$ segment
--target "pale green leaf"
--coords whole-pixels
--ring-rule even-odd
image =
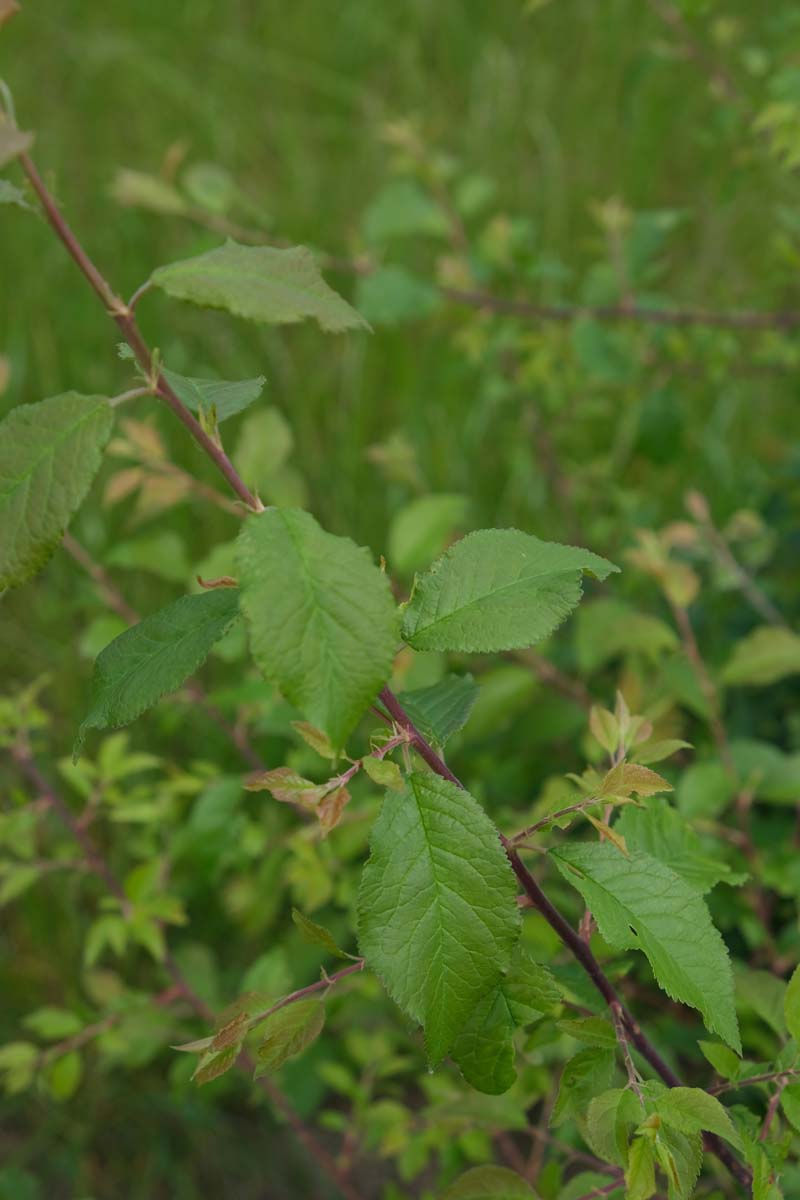
[[[118,203],[126,207],[141,208],[164,215],[181,215],[187,211],[188,206],[184,198],[176,188],[161,177],[126,168],[119,168],[116,173],[110,188],[110,195]]]
[[[166,694],[175,691],[192,675],[205,660],[211,648],[228,630],[238,615],[238,589],[221,588],[182,598],[146,618],[116,638],[97,658],[92,681],[92,696],[89,712],[80,727],[74,753],[79,754],[86,732],[91,729],[113,728],[129,724]]]
[[[565,878],[580,892],[597,921],[602,936],[617,949],[639,948],[646,954],[658,983],[673,998],[699,1010],[709,1031],[717,1032],[737,1052],[742,1051],[734,1006],[732,973],[728,952],[701,896],[671,869],[643,851],[635,851],[626,858],[608,843],[563,845],[551,854]]]
[[[796,1041],[800,1042],[800,967],[796,967],[789,981],[784,996],[784,1012],[786,1025],[790,1034]]]
[[[469,674],[461,676],[450,674],[433,685],[398,694],[398,700],[417,728],[427,740],[442,748],[454,734],[460,731],[467,722],[478,697],[480,689]]]
[[[790,675],[800,673],[800,636],[788,629],[772,626],[765,626],[755,630],[736,644],[732,655],[722,672],[722,681],[729,685],[743,685],[766,686]]]
[[[34,139],[33,133],[19,130],[0,111],[0,168],[4,167],[10,162],[31,149]]]
[[[358,904],[359,942],[368,965],[381,977],[393,999],[414,1019],[424,1025],[429,1059],[434,1066],[448,1051],[478,1003],[499,980],[509,966],[519,931],[515,881],[497,833],[483,809],[463,790],[430,773],[411,774],[403,795],[388,795],[372,833],[370,858],[363,871]]]
[[[648,1200],[656,1192],[655,1169],[655,1157],[652,1143],[648,1138],[642,1136],[634,1138],[629,1151],[627,1168],[625,1172],[626,1190],[626,1200]]]
[[[375,325],[389,326],[430,317],[442,303],[441,294],[433,284],[414,275],[404,267],[389,264],[359,278],[356,293],[356,305],[358,310],[367,321]]]
[[[752,1010],[783,1040],[787,1035],[787,1028],[785,1016],[785,999],[788,988],[785,981],[770,971],[749,968],[737,962],[735,976],[737,999],[741,1005]]]
[[[194,412],[210,415],[213,408],[218,424],[248,408],[261,394],[266,380],[264,376],[238,381],[226,381],[187,377],[162,367],[162,375],[184,405]]]
[[[370,755],[362,758],[362,766],[369,778],[379,786],[396,791],[402,791],[404,787],[403,776],[397,764],[387,759],[382,760]]]
[[[83,1061],[77,1050],[72,1050],[58,1058],[47,1070],[47,1079],[51,1095],[55,1100],[64,1101],[70,1098],[77,1089],[83,1074]]]
[[[582,673],[588,674],[621,655],[638,655],[654,664],[667,652],[675,648],[678,643],[677,635],[667,624],[658,618],[638,612],[618,600],[608,597],[600,597],[581,607],[575,621],[575,646],[578,665]]]
[[[325,1006],[319,999],[314,998],[288,1004],[271,1015],[262,1026],[262,1040],[257,1049],[258,1063],[255,1076],[275,1072],[288,1060],[303,1052],[321,1033],[325,1020]]]
[[[698,1045],[705,1058],[722,1078],[733,1080],[739,1077],[742,1065],[741,1059],[732,1051],[721,1043],[699,1040]]]
[[[729,1142],[737,1148],[741,1149],[741,1140],[727,1111],[717,1098],[698,1088],[682,1087],[674,1087],[666,1090],[658,1099],[656,1108],[663,1121],[686,1135],[704,1131],[715,1133]]]
[[[0,204],[10,204],[33,212],[32,207],[28,202],[23,191],[9,181],[4,179],[0,179]]]
[[[441,1196],[441,1200],[535,1200],[536,1194],[530,1186],[521,1176],[507,1168],[490,1165],[485,1165],[469,1169],[455,1180]]]
[[[363,318],[324,281],[313,253],[305,247],[282,249],[241,245],[229,239],[224,245],[201,255],[157,268],[151,276],[152,282],[174,297],[205,306],[225,309],[235,315],[263,323],[286,324],[314,317],[324,330],[334,332],[369,327]]]
[[[457,542],[419,579],[405,612],[403,636],[416,649],[486,652],[530,646],[548,636],[578,604],[582,593],[581,576],[587,570],[602,579],[619,568],[588,551],[547,542],[513,529],[478,530]]]
[[[529,1024],[554,1011],[560,1000],[560,993],[549,970],[533,961],[525,950],[518,945],[508,972],[478,1003],[462,1029],[450,1052],[468,1082],[479,1091],[495,1095],[506,1091],[517,1077],[514,1067],[513,1035],[516,1028]]]
[[[337,958],[344,959],[351,957],[340,949],[332,935],[327,928],[313,921],[297,909],[292,908],[292,920],[299,930],[304,941],[310,944],[320,946]]]
[[[49,1006],[44,1006],[26,1015],[23,1021],[25,1026],[40,1037],[49,1040],[57,1041],[71,1036],[80,1031],[84,1023],[78,1015],[70,1010]]]
[[[443,493],[423,496],[413,500],[395,514],[390,525],[388,539],[388,557],[392,571],[405,576],[426,566],[445,549],[453,534],[465,521],[468,507],[468,500],[460,494]]]
[[[325,532],[309,514],[296,509],[272,509],[247,520],[238,538],[237,558],[242,608],[248,623],[252,653],[261,671],[310,722],[327,734],[338,749],[390,674],[397,640],[397,616],[388,579],[372,562],[368,551],[348,540]]]
[[[424,191],[414,179],[404,178],[390,181],[372,202],[364,214],[363,225],[366,239],[373,242],[386,241],[397,237],[446,236],[448,229],[447,219],[438,203]]]
[[[69,392],[37,403],[16,407],[0,424],[0,589],[24,582],[45,563],[59,542],[70,520],[84,499],[100,466],[103,449],[110,435],[114,414],[106,398]]]

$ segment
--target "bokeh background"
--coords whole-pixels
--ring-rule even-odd
[[[150,295],[141,300],[141,326],[174,369],[196,376],[265,377],[266,422],[232,425],[231,446],[265,499],[306,504],[327,527],[387,555],[402,588],[457,530],[510,524],[553,540],[578,541],[620,562],[638,530],[686,519],[685,492],[699,489],[753,571],[769,570],[769,593],[791,607],[798,556],[798,354],[795,310],[799,310],[800,14],[790,0],[601,0],[435,0],[294,0],[136,0],[135,4],[30,0],[0,36],[0,72],[12,89],[21,127],[36,130],[35,159],[89,251],[118,290],[128,296],[157,265],[211,248],[226,230],[312,246],[326,257],[326,278],[372,319],[372,335],[327,337],[311,326],[267,330]],[[271,1113],[241,1084],[213,1094],[192,1089],[161,1045],[143,1032],[141,1053],[107,1060],[66,1104],[41,1091],[2,1101],[0,1196],[21,1200],[57,1197],[313,1196],[320,1185]],[[1,411],[70,389],[113,395],[131,386],[131,366],[118,358],[113,328],[41,219],[7,206],[0,210]],[[181,593],[198,573],[222,573],[235,520],[189,492],[115,495],[112,480],[138,458],[129,441],[109,463],[73,531],[137,610],[151,611]],[[67,754],[86,700],[92,657],[119,628],[73,560],[59,551],[41,577],[0,605],[5,691],[42,679],[54,762]],[[568,770],[583,719],[580,707],[542,693],[532,673],[510,663],[490,671],[464,768],[495,812],[511,790],[530,793],[554,768],[544,749]],[[231,876],[193,849],[182,869],[192,929],[180,932],[186,961],[212,957],[221,996],[257,957],[279,947],[273,970],[307,952],[281,940],[285,917],[257,906],[270,881],[229,847]],[[2,1036],[10,1040],[28,1009],[70,998],[83,935],[77,893],[48,882],[51,904],[28,897],[4,914]],[[169,705],[134,731],[130,745],[179,765],[200,754],[235,770],[229,745],[187,708]],[[698,628],[710,655],[753,623],[722,573],[697,608]],[[782,319],[731,324],[595,320],[586,306],[787,313]],[[141,401],[124,413],[155,430],[175,462],[210,485],[217,481],[173,421]],[[800,732],[781,691],[769,705],[736,699],[735,722],[794,747]],[[446,299],[437,286],[575,307],[569,320],[549,320]],[[284,1080],[300,1112],[313,1116],[334,1084],[301,1063]],[[223,703],[239,704],[236,645],[208,667]],[[649,581],[633,574],[615,593],[662,611]],[[563,669],[591,671],[568,640],[551,650]],[[285,736],[262,713],[258,733],[267,752]],[[153,964],[143,963],[141,987],[153,987]],[[380,1166],[371,1178],[375,1196],[385,1193]],[[124,974],[138,986],[135,957]],[[289,890],[307,885],[299,867]]]

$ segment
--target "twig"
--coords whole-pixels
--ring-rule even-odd
[[[628,1037],[622,1007],[619,1003],[615,1003],[610,1006],[617,1041],[622,1054],[628,1080],[628,1085],[637,1097],[643,1112],[645,1112],[645,1104],[640,1079],[631,1055]]]
[[[208,435],[193,415],[181,402],[160,371],[154,369],[152,354],[138,328],[132,311],[108,284],[76,238],[42,179],[29,155],[23,153],[19,159],[23,169],[44,210],[47,220],[103,304],[107,312],[117,325],[155,391],[171,409],[227,480],[232,489],[249,510],[262,512],[263,506],[243,482],[222,448]]]
[[[688,611],[685,607],[670,600],[670,606],[680,634],[683,647],[709,709],[709,725],[721,760],[728,774],[735,778],[736,773],[726,729],[722,717],[719,696],[699,648]]]
[[[591,695],[582,682],[569,676],[543,655],[534,650],[513,651],[509,656],[530,667],[543,683],[564,697],[576,703],[587,711],[591,708],[593,701]]]
[[[789,1081],[788,1077],[781,1077],[777,1082],[776,1089],[769,1102],[762,1127],[759,1133],[759,1141],[765,1142],[769,1135],[770,1128],[777,1112],[781,1099],[782,1093]]]
[[[719,1095],[729,1091],[736,1090],[752,1085],[777,1081],[785,1078],[788,1083],[791,1078],[800,1075],[800,1069],[789,1068],[780,1071],[763,1073],[737,1080],[727,1081],[710,1087],[706,1090],[712,1095]]]
[[[521,846],[527,841],[528,837],[563,817],[573,813],[578,813],[603,802],[599,797],[589,797],[589,798],[554,812],[544,818],[513,835],[508,840],[509,845],[516,846]]]

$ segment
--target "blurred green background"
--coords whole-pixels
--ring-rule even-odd
[[[221,236],[205,222],[118,204],[120,167],[155,176],[186,192],[191,164],[213,164],[237,193],[223,219],[340,258],[401,265],[419,282],[455,282],[544,303],[649,305],[725,311],[799,309],[800,12],[790,0],[683,3],[678,26],[645,0],[492,0],[336,0],[101,3],[97,0],[31,0],[0,35],[0,72],[13,90],[20,126],[36,130],[35,159],[92,256],[119,292],[127,296],[159,265],[217,245]],[[425,296],[429,315],[383,321],[375,308],[372,335],[328,337],[308,326],[264,330],[151,294],[140,302],[141,327],[176,371],[233,379],[265,374],[272,438],[286,442],[286,459],[258,476],[275,445],[250,438],[248,469],[266,499],[304,501],[326,527],[403,561],[402,582],[438,550],[436,529],[411,530],[423,542],[418,563],[395,524],[412,500],[428,494],[456,494],[456,529],[508,524],[619,557],[640,528],[683,519],[686,489],[702,489],[720,526],[745,509],[744,551],[756,569],[770,559],[772,595],[790,605],[798,548],[798,336],[791,328],[747,329],[506,318]],[[0,1145],[11,1162],[2,1198],[303,1195],[305,1165],[282,1132],[235,1090],[220,1107],[188,1087],[163,1092],[164,1059],[129,1084],[113,1075],[95,1081],[87,1107],[60,1108],[45,1096],[8,1102]],[[113,328],[43,221],[5,206],[0,212],[0,347],[8,375],[1,410],[69,390],[114,394],[131,386],[130,366],[118,358]],[[59,553],[35,583],[4,600],[0,613],[4,674],[11,687],[47,674],[54,753],[66,754],[85,703],[92,656],[112,634],[88,580]],[[168,515],[182,552],[146,541],[161,530],[164,513],[99,502],[119,463],[112,461],[73,529],[116,578],[130,604],[147,613],[181,592],[237,522],[208,504],[184,503]],[[42,957],[49,915],[32,905],[3,939],[8,1030],[60,977]],[[400,178],[456,219],[456,236],[376,232],[376,208]],[[203,752],[234,769],[229,748],[202,727],[170,713],[136,730],[133,742],[180,760],[207,737]],[[542,779],[546,721],[513,764],[504,755],[526,727],[513,722],[469,759],[474,771],[502,761],[493,786]],[[152,418],[176,462],[211,485],[215,476],[165,412]],[[698,613],[709,646],[752,621],[724,596]],[[191,910],[209,945],[224,931],[211,883]],[[358,305],[365,281],[332,267],[326,278]],[[496,684],[513,716],[519,678],[504,676]],[[581,722],[572,714],[553,727],[567,742]],[[738,716],[787,729],[773,711]],[[151,404],[141,400],[121,415],[150,420]],[[653,593],[635,577],[619,586],[630,596]],[[300,1069],[295,1098],[311,1112],[319,1096],[303,1093]],[[230,679],[220,660],[209,669],[212,683]],[[569,645],[554,650],[564,667],[575,666]]]

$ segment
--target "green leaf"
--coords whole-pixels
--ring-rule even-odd
[[[742,876],[733,875],[728,865],[718,858],[712,858],[705,854],[699,838],[681,816],[665,799],[654,798],[646,808],[626,807],[616,824],[617,830],[624,838],[629,850],[643,851],[667,865],[693,888],[703,895],[721,881],[741,882]]]
[[[662,1124],[656,1142],[656,1153],[660,1164],[670,1183],[669,1200],[691,1200],[701,1171],[703,1158],[703,1143],[700,1133],[687,1135],[666,1124]]]
[[[304,941],[310,944],[320,946],[339,959],[347,959],[352,957],[340,949],[332,935],[327,928],[311,920],[296,908],[292,908],[292,919],[302,935]]]
[[[100,466],[103,449],[110,435],[114,413],[105,397],[85,396],[70,392],[37,403],[16,407],[0,424],[0,589],[25,582],[46,562],[59,542],[71,518],[82,503]]]
[[[404,787],[404,782],[402,774],[397,764],[387,759],[382,760],[369,755],[361,759],[363,768],[370,779],[379,786],[400,792]]]
[[[248,408],[260,395],[266,381],[264,376],[238,381],[226,381],[202,379],[186,377],[162,367],[162,375],[184,405],[194,412],[209,415],[213,407],[218,424]]]
[[[734,1006],[732,972],[726,946],[712,923],[706,905],[696,891],[664,864],[642,851],[633,851],[627,859],[608,843],[563,845],[551,854],[565,878],[580,892],[595,917],[604,940],[618,949],[639,948],[646,954],[658,983],[670,996],[699,1010],[709,1031],[717,1032],[736,1052],[742,1052]]]
[[[212,1081],[224,1074],[236,1063],[241,1047],[237,1044],[218,1051],[210,1049],[201,1056],[191,1078],[199,1085]]]
[[[514,1082],[516,1075],[514,1067],[513,1036],[515,1029],[531,1023],[554,1011],[560,1000],[560,992],[549,970],[537,963],[518,944],[508,972],[477,1004],[451,1049],[451,1056],[461,1070],[466,1080],[479,1091],[495,1095],[505,1092]]]
[[[4,114],[0,113],[0,168],[4,167],[20,155],[29,151],[34,141],[33,133],[18,130]]]
[[[755,630],[735,645],[733,654],[723,670],[722,681],[729,685],[743,685],[766,686],[790,675],[800,673],[800,636],[787,629],[771,626],[765,626]]]
[[[800,967],[797,967],[788,982],[784,996],[784,1013],[787,1028],[790,1034],[796,1041],[800,1042]]]
[[[372,562],[368,551],[348,540],[325,532],[309,514],[297,509],[272,509],[247,520],[238,538],[237,559],[241,588],[241,603],[249,628],[252,653],[261,671],[311,723],[324,731],[338,750],[358,720],[390,675],[397,639],[397,615],[388,579]]]
[[[630,1089],[612,1089],[592,1098],[587,1108],[585,1136],[591,1149],[604,1161],[624,1168],[627,1162],[629,1133],[641,1121],[642,1113],[640,1104]]]
[[[582,673],[589,674],[621,655],[638,654],[651,663],[655,663],[667,652],[675,648],[678,643],[677,635],[667,624],[658,618],[640,613],[621,602],[611,598],[601,597],[581,606],[575,622],[575,648],[578,665]]]
[[[325,331],[334,332],[369,327],[362,317],[324,281],[313,253],[303,246],[286,249],[246,246],[229,239],[224,245],[193,258],[176,262],[156,269],[151,276],[152,282],[174,297],[204,306],[224,309],[235,315],[263,323],[284,324],[314,318]]]
[[[292,1002],[268,1017],[262,1028],[263,1037],[257,1051],[258,1061],[255,1077],[276,1071],[289,1059],[303,1052],[321,1033],[325,1020],[325,1006],[318,998]]]
[[[686,1135],[705,1131],[715,1133],[729,1142],[739,1150],[742,1146],[741,1140],[727,1111],[717,1098],[698,1088],[682,1087],[674,1087],[666,1090],[658,1099],[656,1108],[663,1121]]]
[[[470,1169],[457,1178],[441,1196],[441,1200],[535,1200],[535,1192],[521,1176],[507,1168],[487,1165]]]
[[[648,1200],[656,1192],[655,1171],[655,1159],[653,1147],[651,1141],[642,1135],[634,1139],[630,1147],[625,1175],[626,1187],[626,1200]]]
[[[81,1055],[74,1049],[58,1058],[49,1068],[47,1073],[50,1092],[55,1100],[64,1101],[70,1098],[76,1090],[80,1082],[83,1072],[83,1065]]]
[[[117,203],[126,207],[141,208],[164,215],[181,215],[187,211],[188,205],[178,190],[161,177],[121,167],[115,174],[109,193]]]
[[[453,533],[466,519],[468,501],[463,495],[443,493],[418,497],[396,513],[390,525],[388,539],[388,558],[393,571],[403,575],[410,575],[416,570],[426,566],[445,548]]]
[[[96,659],[92,683],[92,698],[88,714],[80,726],[73,757],[79,756],[87,730],[123,726],[133,721],[166,694],[174,691],[186,681],[205,660],[211,648],[226,632],[237,617],[239,592],[232,588],[219,588],[197,595],[185,596],[141,621],[111,642]]]
[[[699,1040],[698,1045],[703,1055],[718,1074],[723,1078],[733,1080],[739,1076],[742,1064],[740,1058],[726,1046],[719,1043]]]
[[[44,1039],[58,1041],[64,1038],[70,1037],[80,1031],[84,1023],[78,1015],[68,1010],[51,1006],[45,1006],[26,1015],[23,1022],[26,1027]]]
[[[404,267],[389,265],[380,268],[358,279],[356,291],[356,307],[367,321],[375,325],[393,326],[408,321],[423,320],[431,316],[442,303],[441,294],[433,284],[414,275]]]
[[[592,1098],[608,1088],[614,1071],[615,1053],[611,1049],[599,1047],[589,1047],[580,1051],[567,1061],[562,1072],[558,1093],[551,1117],[551,1125],[557,1126],[571,1116],[583,1117]]]
[[[427,740],[442,748],[446,745],[450,738],[465,726],[478,698],[480,689],[469,674],[461,676],[451,674],[434,684],[427,687],[399,693],[398,700],[415,725]]]
[[[416,773],[409,776],[404,794],[387,796],[372,833],[370,858],[363,871],[358,903],[358,926],[361,951],[369,966],[381,977],[393,999],[414,1019],[424,1025],[429,1060],[433,1066],[447,1053],[480,1000],[496,985],[509,965],[520,928],[515,882],[497,832],[481,807],[464,791],[432,774]]]
[[[11,204],[33,212],[32,206],[28,202],[23,191],[15,186],[9,181],[4,179],[0,179],[0,204]]]
[[[782,1040],[788,1035],[785,1017],[785,999],[788,988],[784,980],[775,975],[771,971],[752,969],[737,963],[735,976],[737,999],[740,1003],[754,1011]]]
[[[487,652],[531,646],[551,633],[580,601],[582,573],[588,570],[601,579],[619,568],[586,550],[541,541],[535,537],[513,529],[479,530],[458,541],[419,579],[405,612],[403,636],[416,650],[452,650]]]
[[[364,214],[363,223],[365,238],[372,242],[382,242],[397,237],[446,236],[448,231],[447,219],[439,205],[411,178],[391,180],[373,201]]]

